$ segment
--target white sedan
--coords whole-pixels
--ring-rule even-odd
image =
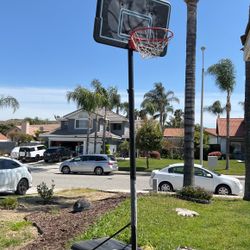
[[[25,194],[28,189],[32,186],[32,177],[30,173],[30,171],[26,165],[14,159],[12,159],[5,157],[0,157],[0,192],[10,192],[8,191],[14,192],[21,195]]]
[[[194,185],[201,187],[208,191],[212,192],[216,194],[225,195],[235,194],[237,195],[243,192],[243,188],[239,180],[236,178],[220,174],[214,172],[206,169],[200,165],[196,164],[194,166]],[[166,191],[170,192],[172,191],[181,190],[183,186],[183,182],[184,164],[182,163],[176,163],[178,164],[173,164],[166,167],[160,170],[153,170],[151,174],[149,186],[153,187],[153,180],[157,180],[158,186],[158,191]]]

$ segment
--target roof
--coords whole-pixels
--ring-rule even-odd
[[[162,136],[167,137],[184,137],[184,128],[166,128],[164,131],[164,135]]]
[[[4,135],[1,133],[0,134],[0,141],[8,141],[8,138]]]
[[[216,129],[217,128],[205,128],[204,131],[208,133],[210,135],[217,136]]]
[[[232,137],[244,137],[245,135],[245,125],[244,118],[230,118],[230,124],[229,135]],[[227,119],[225,118],[218,118],[217,121],[217,126],[218,136],[225,137],[226,135],[226,124]]]
[[[45,133],[46,132],[51,132],[56,129],[60,127],[60,124],[58,123],[54,123],[56,124],[45,124],[33,125],[29,125],[28,132],[29,135],[35,136],[35,132],[37,131],[41,131]],[[21,131],[21,126],[17,126],[17,129],[18,127]]]

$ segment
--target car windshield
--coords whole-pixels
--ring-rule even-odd
[[[218,176],[221,176],[221,174],[213,170],[211,170],[209,171]]]
[[[111,155],[108,155],[109,159],[113,161],[117,161],[116,160],[115,156]]]

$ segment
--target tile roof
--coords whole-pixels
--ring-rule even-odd
[[[166,128],[164,131],[164,137],[184,137],[184,128]]]
[[[217,136],[216,129],[214,128],[205,128],[204,131],[211,135],[216,136]]]
[[[0,141],[8,141],[8,138],[4,135],[1,133],[0,134]]]
[[[230,136],[235,137],[244,137],[245,135],[245,127],[244,118],[230,118],[230,127],[229,132]],[[217,121],[217,127],[218,135],[222,137],[226,136],[226,118],[218,118]]]
[[[35,132],[37,131],[41,131],[45,133],[46,132],[51,132],[56,129],[60,127],[60,124],[58,123],[54,123],[56,124],[45,124],[33,125],[29,125],[28,132],[29,135],[35,136]],[[16,126],[20,129],[21,129],[21,126]]]

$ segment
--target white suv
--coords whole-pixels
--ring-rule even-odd
[[[20,146],[19,155],[19,159],[23,161],[35,161],[33,160],[37,161],[41,159],[43,159],[43,155],[46,149],[47,148],[43,145],[35,145],[31,146]]]

